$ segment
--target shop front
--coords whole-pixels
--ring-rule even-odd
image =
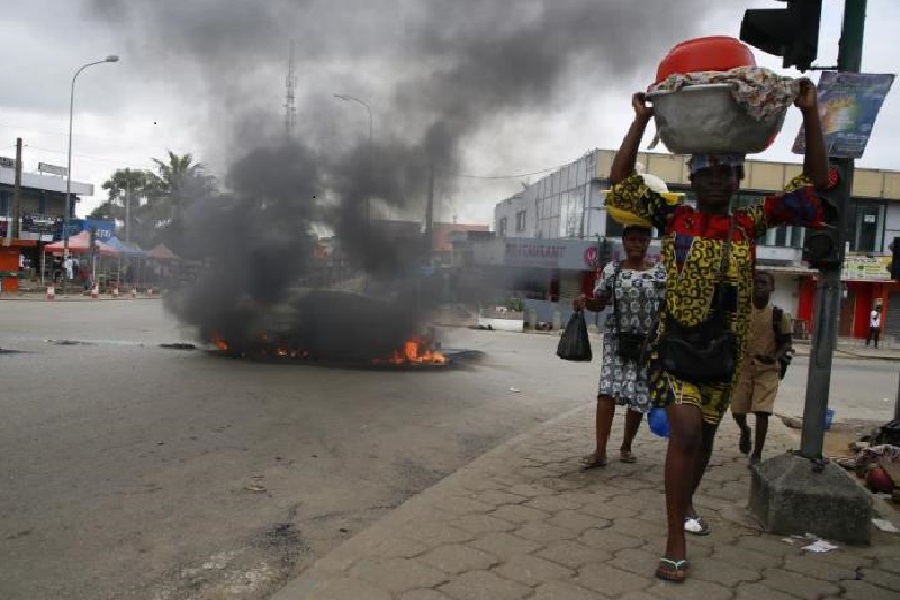
[[[597,278],[608,261],[621,259],[623,255],[621,240],[598,241],[584,240],[520,238],[502,238],[473,243],[473,265],[485,273],[495,290],[494,295],[519,300],[526,311],[532,311],[540,323],[565,322],[571,312],[572,301],[580,294],[592,295]],[[659,259],[658,243],[653,243],[647,257],[654,261]]]
[[[847,338],[866,339],[869,331],[869,319],[872,309],[880,309],[882,313],[882,328],[885,335],[900,341],[900,282],[892,281],[887,270],[891,257],[860,255],[849,255],[845,260],[841,276],[842,289],[838,333],[839,337]],[[801,284],[798,317],[812,324],[818,275],[803,277]]]

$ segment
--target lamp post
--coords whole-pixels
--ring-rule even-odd
[[[371,148],[372,140],[373,125],[371,108],[368,103],[356,97],[344,94],[338,94],[336,93],[332,95],[338,99],[348,102],[355,102],[360,104],[365,107],[368,113],[369,123],[369,135],[368,140]]]
[[[104,60],[91,62],[83,65],[75,72],[72,78],[70,96],[70,108],[67,161],[65,206],[62,232],[64,244],[63,261],[69,257],[69,237],[68,233],[71,210],[71,170],[72,148],[73,116],[75,82],[79,74],[87,68],[93,65],[118,62],[119,58],[117,55],[108,55]],[[64,271],[63,276],[63,294],[66,294],[67,282],[66,274]]]
[[[347,102],[355,102],[365,107],[368,113],[369,122],[368,137],[368,149],[371,154],[372,150],[373,124],[371,108],[368,103],[356,97],[350,95],[334,93],[333,96],[338,99]],[[370,201],[368,197],[365,200],[365,208],[364,206],[366,221],[371,224]]]

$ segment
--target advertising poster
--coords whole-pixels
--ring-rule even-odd
[[[825,142],[831,157],[856,159],[862,157],[866,146],[871,136],[875,121],[894,80],[894,74],[869,74],[826,71],[822,73],[818,88],[819,111]],[[792,149],[794,153],[805,154],[805,130],[801,127]]]

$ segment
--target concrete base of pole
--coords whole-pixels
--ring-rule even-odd
[[[794,454],[785,454],[771,459],[751,470],[750,510],[768,532],[783,535],[800,535],[811,533],[830,541],[867,545],[870,541],[873,504],[870,494],[854,482],[842,468],[832,463],[825,463],[821,471],[815,471],[810,460]]]

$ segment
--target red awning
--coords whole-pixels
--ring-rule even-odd
[[[73,254],[85,254],[91,252],[90,241],[90,232],[86,231],[82,232],[69,238],[69,251]],[[102,242],[96,241],[96,247],[101,256],[115,256],[117,251]],[[45,252],[60,253],[64,251],[64,241],[62,240],[45,246]]]
[[[147,253],[147,257],[158,260],[174,260],[178,258],[172,251],[163,244],[158,244]]]

